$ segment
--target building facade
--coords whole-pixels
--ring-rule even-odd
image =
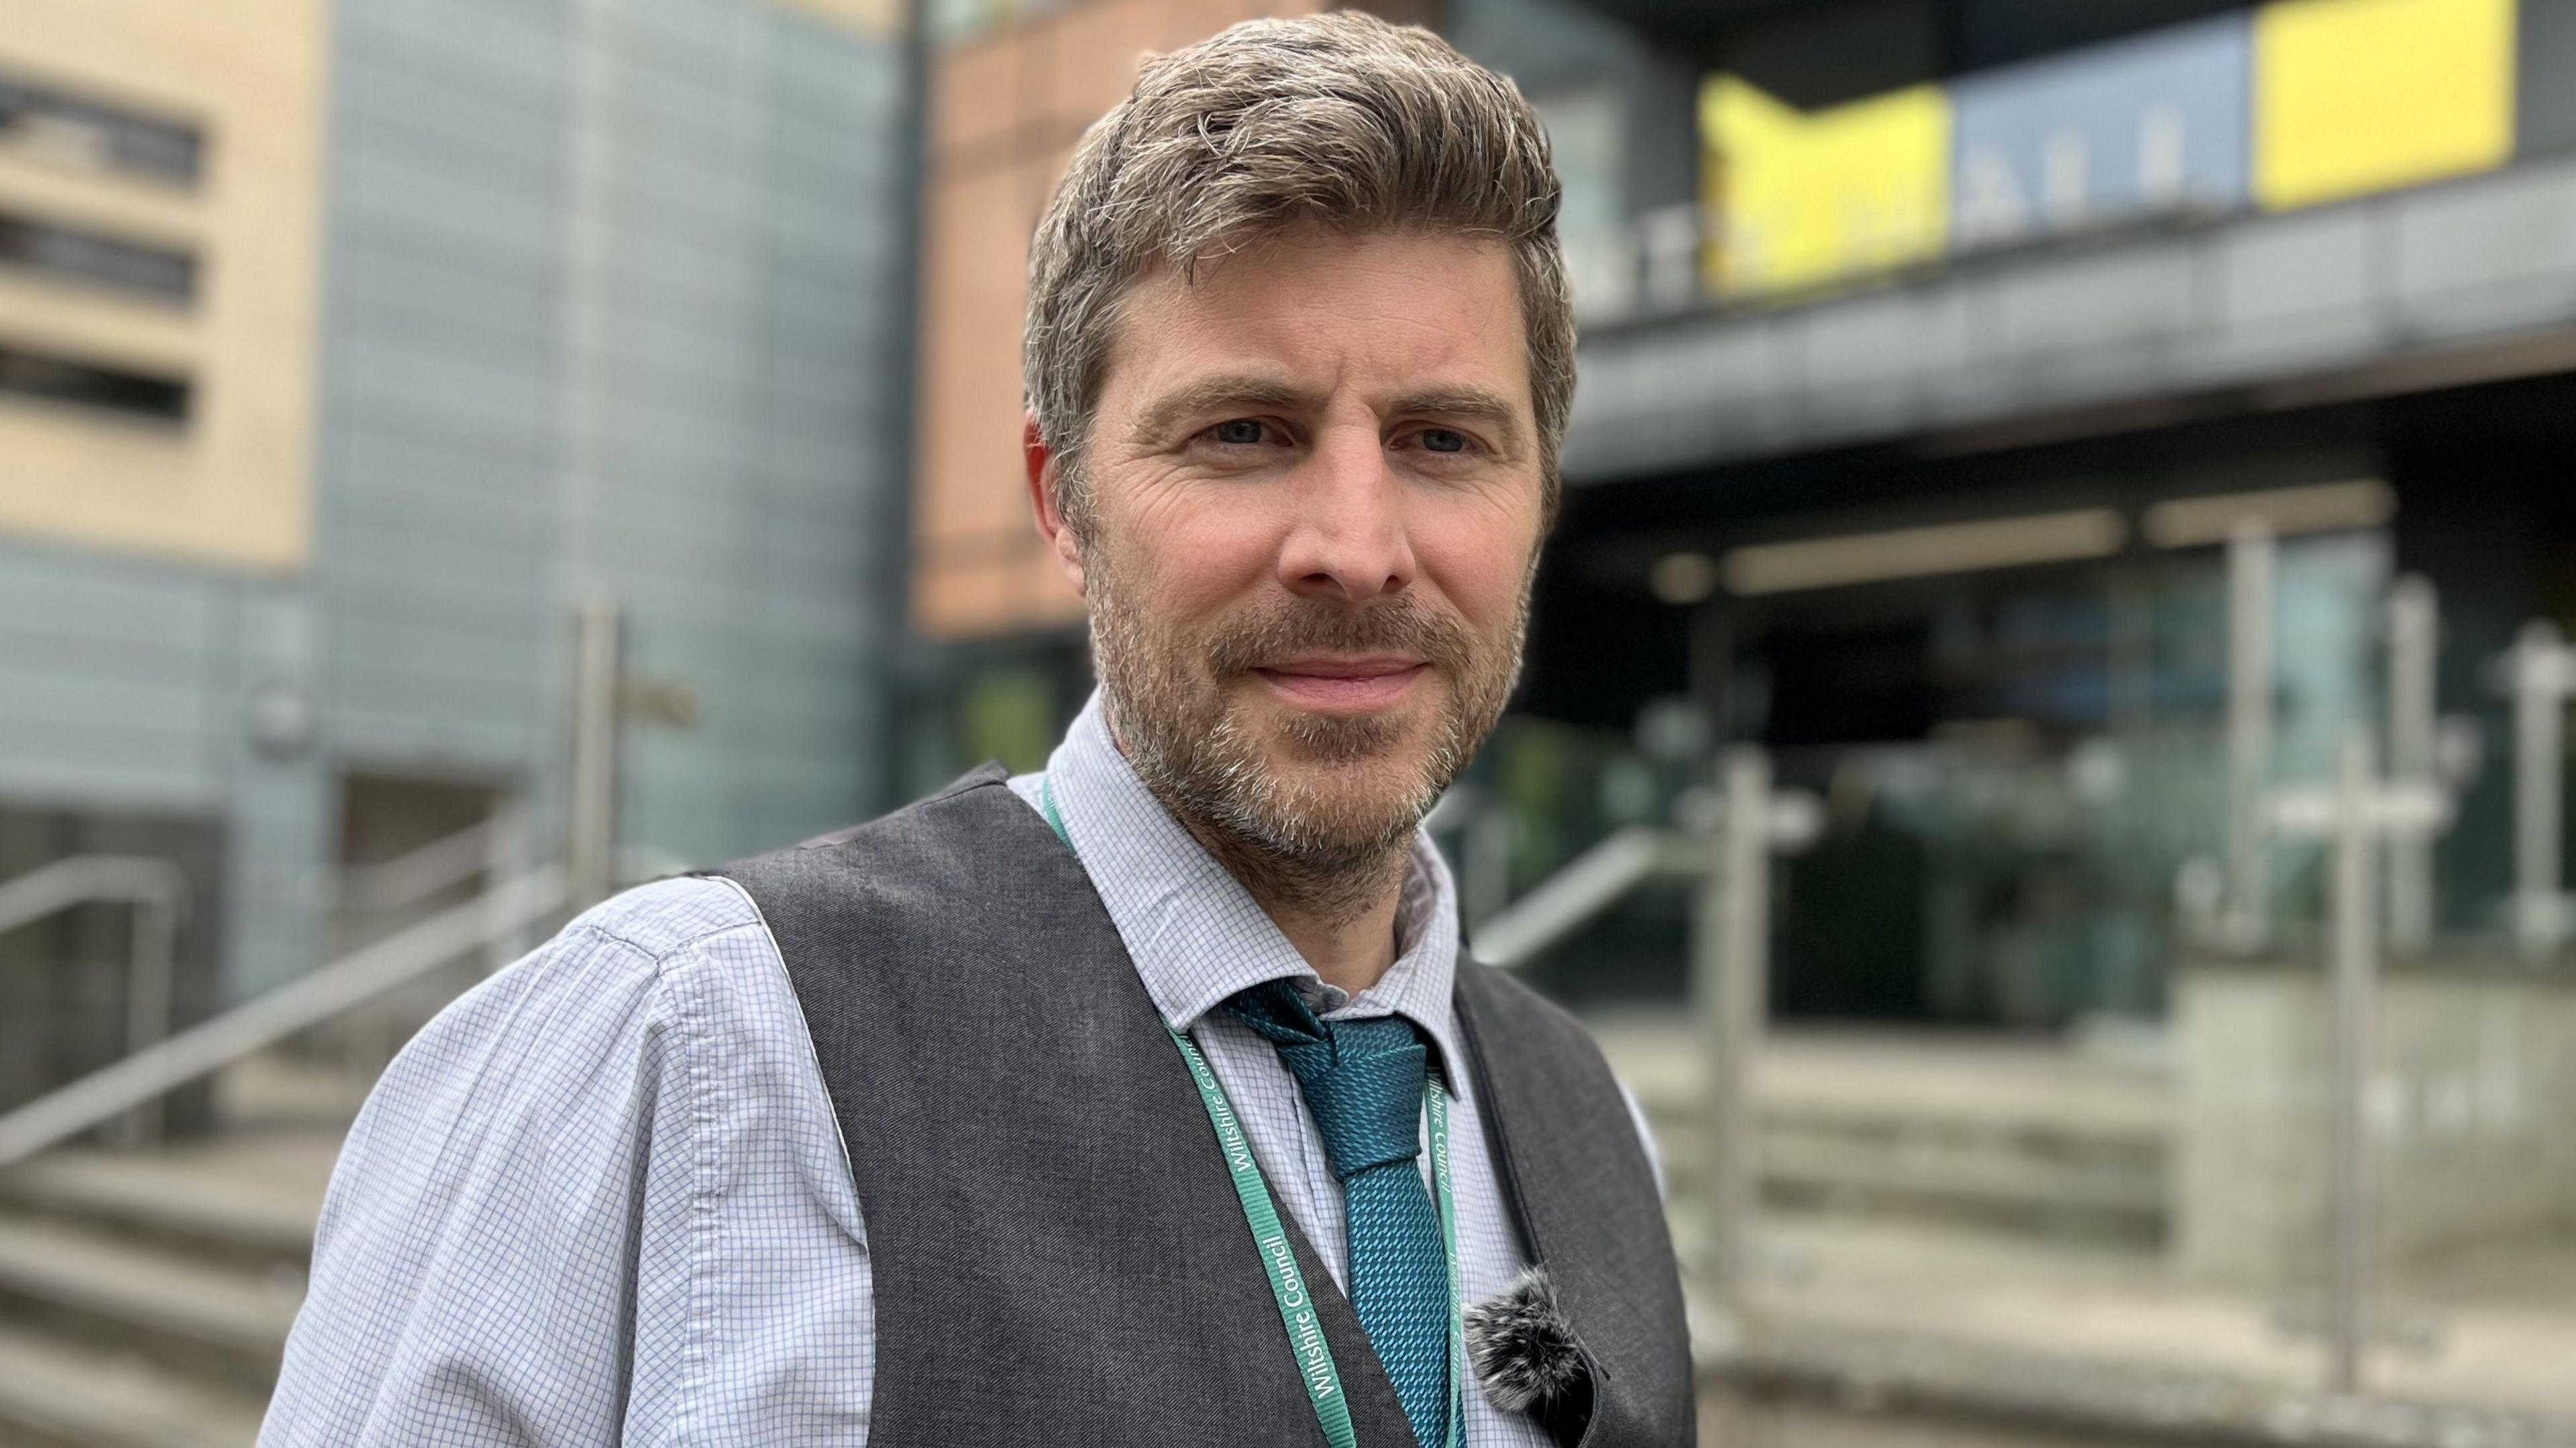
[[[1562,523],[1543,567],[1532,649],[1516,709],[1469,781],[1510,822],[1469,851],[1470,915],[1536,882],[1615,826],[1659,819],[1729,742],[1766,746],[1786,779],[1827,796],[1835,829],[1792,874],[1780,920],[1778,1000],[1787,1016],[2057,1029],[2092,1016],[2161,1014],[2181,887],[2223,853],[2236,789],[2226,760],[2228,535],[2249,518],[2279,539],[2270,784],[2321,778],[2350,726],[2382,724],[2385,596],[2401,574],[2424,574],[2442,599],[2441,706],[2487,754],[2437,855],[2444,929],[2485,931],[2507,886],[2506,710],[2487,669],[2528,618],[2570,617],[2576,169],[2566,75],[2576,63],[2576,8],[2561,0],[2161,0],[2112,6],[1876,0],[1670,5],[1653,0],[1455,0],[1419,18],[1517,80],[1547,122],[1566,187],[1561,227],[1585,328]],[[934,643],[910,675],[914,786],[985,754],[1029,763],[1087,681],[1070,598],[1038,550],[1018,488],[1016,330],[1023,237],[1080,115],[1119,93],[1094,31],[1142,48],[1106,0],[1006,22],[936,61],[959,90],[1038,97],[1050,119],[983,250],[932,246],[914,617]],[[1670,996],[1681,988],[1679,895],[1628,909],[1541,970],[1565,994]],[[2279,845],[2263,913],[2289,930],[2318,914],[2316,855]],[[942,111],[940,146],[971,124]]]
[[[567,783],[573,607],[603,597],[623,611],[636,712],[626,733],[624,846],[631,870],[722,859],[862,817],[886,797],[888,621],[900,598],[915,92],[902,14],[858,0],[284,0],[215,12],[168,0],[34,0],[0,26],[0,876],[101,849],[179,856],[192,871],[194,1008],[257,994],[312,969],[335,947],[334,880],[515,806],[537,854],[559,850]],[[3,941],[18,1003],[111,1010],[116,1002],[43,962],[113,951],[116,928],[81,911]]]
[[[2563,112],[2576,11],[2554,0],[2286,0],[2286,4],[2109,6],[2080,19],[2047,7],[1805,5],[1725,20],[1632,17],[1706,59],[1696,121],[1703,152],[1696,286],[1665,293],[1652,216],[1602,238],[1631,284],[1595,296],[1566,462],[1571,489],[1523,707],[1573,730],[1608,773],[1654,699],[1689,700],[1725,739],[1769,747],[1784,775],[1827,796],[1841,828],[1792,871],[1775,983],[1786,1015],[2057,1028],[2093,1015],[2158,1015],[2176,953],[2177,890],[2226,854],[2229,818],[2258,790],[2324,779],[2353,730],[2389,740],[2388,595],[2401,575],[2428,579],[2441,607],[2439,707],[2483,753],[2435,859],[2442,932],[2496,932],[2510,881],[2510,710],[2491,668],[2529,619],[2568,620],[2576,541],[2569,475],[2576,172]],[[2269,760],[2251,781],[2230,773],[2228,536],[2249,520],[2278,540]],[[2259,935],[2315,929],[2324,889],[2315,849],[2274,843]],[[1601,656],[1604,616],[1634,648]]]

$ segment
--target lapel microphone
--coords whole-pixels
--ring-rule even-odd
[[[1589,1369],[1559,1306],[1543,1266],[1522,1270],[1500,1291],[1463,1311],[1465,1343],[1471,1366],[1488,1401],[1505,1413],[1529,1413],[1560,1443],[1576,1442],[1591,1413],[1592,1387]]]

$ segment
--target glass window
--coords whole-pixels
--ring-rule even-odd
[[[183,251],[129,241],[85,229],[0,213],[0,264],[26,268],[58,278],[104,286],[174,302],[189,302],[195,297],[197,273],[196,258]]]
[[[203,178],[204,136],[199,128],[76,97],[0,73],[0,149],[86,169],[119,172],[174,185],[194,187]]]
[[[153,375],[0,346],[0,397],[17,396],[84,406],[144,418],[185,421],[189,408],[191,388],[187,380]]]

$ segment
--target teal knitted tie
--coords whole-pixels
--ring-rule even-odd
[[[1390,1380],[1420,1446],[1444,1445],[1449,1407],[1449,1283],[1438,1217],[1417,1163],[1428,1054],[1411,1023],[1397,1017],[1321,1022],[1285,979],[1239,992],[1226,1003],[1229,1012],[1271,1041],[1296,1080],[1346,1200],[1349,1299]]]

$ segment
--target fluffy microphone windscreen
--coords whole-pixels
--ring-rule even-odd
[[[1549,1417],[1568,1410],[1589,1411],[1589,1374],[1571,1330],[1559,1308],[1544,1269],[1533,1267],[1521,1272],[1499,1292],[1466,1309],[1463,1323],[1468,1357],[1489,1401],[1504,1412]]]

